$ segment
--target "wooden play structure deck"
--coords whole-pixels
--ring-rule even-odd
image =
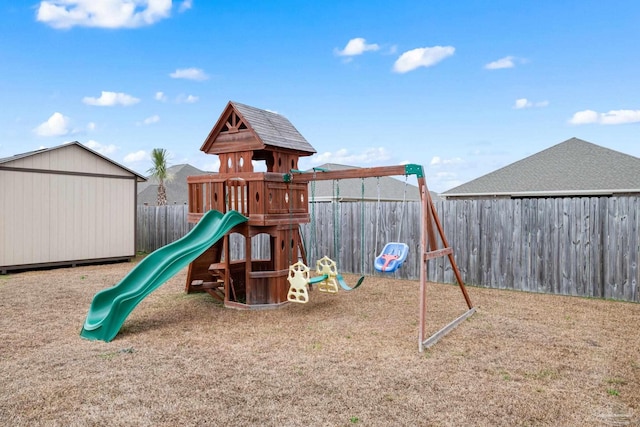
[[[306,173],[297,169],[299,157],[315,154],[315,150],[287,119],[278,114],[234,102],[229,102],[200,149],[220,158],[219,173],[189,177],[189,222],[196,223],[210,209],[224,213],[234,209],[247,217],[248,221],[237,226],[189,265],[185,292],[207,292],[223,302],[225,306],[241,309],[273,308],[288,303],[289,284],[287,280],[290,266],[300,260],[308,265],[299,225],[310,222],[308,184],[312,181],[410,175],[417,177],[422,203],[422,220],[420,292],[420,350],[429,346],[474,311],[431,199],[426,184],[422,167],[418,165],[392,166]],[[424,340],[426,300],[426,268],[428,259],[444,256],[448,257],[469,310],[430,338]],[[244,241],[244,256],[239,259],[231,259],[230,238],[234,234]],[[265,162],[267,172],[254,172],[254,162]],[[268,240],[268,251],[258,250]]]
[[[189,266],[186,292],[206,291],[229,307],[251,309],[272,307],[287,303],[288,284],[287,279],[288,269],[303,251],[298,224],[309,223],[307,183],[303,182],[286,182],[291,169],[297,169],[299,157],[312,155],[315,151],[312,147],[287,119],[280,115],[230,101],[201,148],[206,153],[218,155],[221,164],[219,173],[189,177],[189,221],[195,223],[210,209],[224,212],[235,210],[249,218],[248,222],[234,229],[231,234],[239,234],[245,241],[244,259],[231,260],[229,235],[208,250]],[[252,242],[269,240],[269,253],[258,258],[252,252]],[[264,161],[268,172],[254,172],[253,161]]]

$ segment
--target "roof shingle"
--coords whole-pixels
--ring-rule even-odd
[[[229,102],[248,123],[264,144],[276,147],[307,152],[308,153],[315,153],[316,151],[293,125],[290,121],[280,114],[260,109],[236,102]]]

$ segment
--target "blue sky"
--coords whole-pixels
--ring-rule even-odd
[[[148,154],[155,146],[168,149],[172,164],[188,163],[205,170],[217,170],[217,158],[198,151],[229,99],[285,115],[319,152],[299,164],[305,168],[328,162],[367,166],[419,163],[425,166],[429,188],[439,193],[575,136],[599,145],[640,157],[640,1],[461,0],[457,1],[288,1],[52,0],[39,2],[3,1],[0,8],[0,157],[76,140],[142,174],[150,167]]]

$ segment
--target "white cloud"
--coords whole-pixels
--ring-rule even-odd
[[[88,140],[84,145],[93,150],[103,155],[107,155],[115,153],[118,149],[118,147],[112,144],[106,145],[101,144],[94,140]]]
[[[582,124],[597,123],[599,118],[599,114],[592,110],[584,110],[575,113],[569,121],[572,124]]]
[[[197,68],[187,68],[183,69],[178,69],[174,72],[170,73],[170,77],[177,79],[184,79],[200,81],[206,80],[210,77],[201,69]]]
[[[449,157],[433,156],[429,162],[429,166],[426,170],[429,184],[429,188],[433,191],[441,192],[445,190],[456,186],[462,184],[462,183],[459,173],[467,171],[470,167],[469,162],[461,157]]]
[[[464,163],[463,159],[459,157],[450,158],[448,159],[444,159],[438,156],[433,156],[430,162],[430,166],[456,165]]]
[[[531,107],[533,104],[525,98],[520,98],[522,99],[517,99],[513,108],[517,109],[521,109]]]
[[[252,162],[253,168],[255,172],[266,172],[267,170],[266,162],[262,161],[256,161],[252,160]],[[218,163],[218,167],[219,169],[219,165]]]
[[[159,91],[154,95],[154,99],[158,101],[165,102],[167,99],[166,95],[161,91]]]
[[[100,98],[90,97],[85,97],[81,100],[87,105],[100,106],[113,106],[118,105],[129,106],[140,102],[140,99],[134,97],[130,95],[123,93],[119,93],[106,91],[102,91]]]
[[[635,123],[640,122],[640,110],[613,110],[606,113],[602,113],[600,116],[600,123],[605,124],[620,124]]]
[[[44,122],[35,128],[34,131],[37,135],[49,137],[50,136],[60,136],[68,134],[70,130],[69,129],[70,119],[58,112],[55,112]]]
[[[192,8],[192,0],[185,0],[180,4],[179,8],[179,12],[181,13]]]
[[[37,11],[36,20],[57,29],[68,29],[76,26],[106,28],[134,28],[153,24],[170,16],[172,5],[172,0],[51,0],[41,1]]]
[[[427,178],[429,185],[429,189],[440,193],[460,185],[465,182],[460,178],[456,172],[448,171],[440,171],[435,173],[428,173]]]
[[[94,131],[96,128],[96,124],[93,122],[89,122],[86,127],[86,130],[89,131]]]
[[[515,65],[514,61],[516,58],[512,56],[507,56],[505,57],[489,63],[484,66],[485,69],[491,69],[489,70],[498,69],[511,68],[515,67]]]
[[[204,163],[200,168],[200,169],[205,171],[212,172],[219,171],[220,167],[220,162],[221,161],[217,160],[211,163]]]
[[[140,151],[133,152],[126,155],[123,160],[126,163],[133,163],[148,160],[149,156],[147,152],[143,150],[138,150]]]
[[[179,103],[194,103],[198,102],[199,98],[198,96],[190,95],[185,95],[181,94],[176,98],[176,102]]]
[[[430,47],[418,48],[404,52],[394,63],[393,70],[398,73],[405,73],[416,69],[420,67],[429,67],[434,65],[455,53],[455,48],[451,46],[436,46]]]
[[[336,54],[340,56],[353,56],[360,55],[367,51],[376,51],[380,49],[379,45],[374,43],[370,44],[367,44],[365,38],[354,38],[349,40],[347,44],[344,49],[340,50],[336,50]]]
[[[391,158],[390,152],[385,147],[375,147],[366,149],[364,152],[358,153],[351,153],[346,149],[340,149],[335,152],[327,152],[316,154],[309,159],[309,162],[314,165],[318,165],[326,163],[335,163],[356,166],[365,165],[375,163],[380,163]]]
[[[634,123],[640,122],[640,110],[612,110],[606,113],[601,113],[591,110],[584,110],[575,113],[569,121],[569,123],[578,125],[595,123],[599,124],[612,125]]]
[[[148,125],[152,124],[157,123],[160,121],[160,117],[158,115],[154,115],[145,119],[141,122],[138,122],[139,125]]]
[[[541,107],[545,107],[549,105],[549,102],[545,100],[546,101],[541,101],[533,103],[526,98],[521,98],[516,100],[514,105],[513,108],[516,109],[522,109],[536,107],[540,108]]]
[[[500,69],[513,68],[518,64],[524,64],[530,61],[525,58],[521,58],[513,56],[506,56],[495,61],[488,63],[484,67],[485,69],[492,70]]]

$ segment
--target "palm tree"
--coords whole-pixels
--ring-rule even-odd
[[[167,204],[165,181],[170,181],[173,177],[169,174],[167,165],[168,159],[168,153],[166,149],[158,148],[154,148],[151,153],[151,158],[153,165],[147,172],[154,178],[158,179],[157,204],[159,206],[163,206]]]

